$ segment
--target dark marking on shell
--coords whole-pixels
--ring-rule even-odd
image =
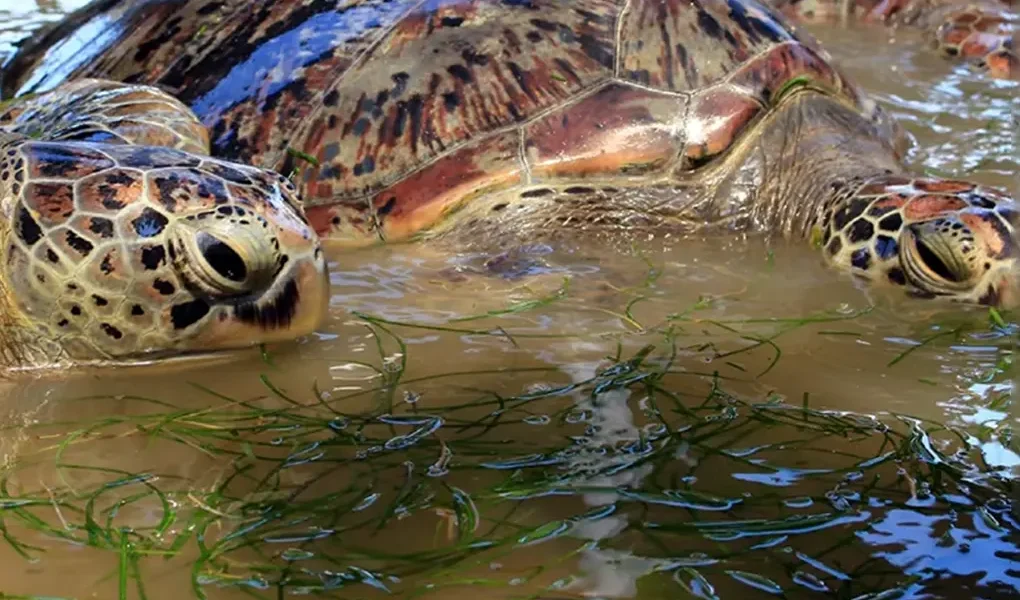
[[[865,218],[859,218],[850,225],[847,234],[848,239],[850,243],[859,243],[870,239],[874,234],[874,227],[872,223]]]
[[[173,295],[176,291],[174,284],[165,280],[156,278],[153,282],[152,286],[156,291],[162,295],[167,296]]]
[[[91,242],[72,231],[67,231],[65,238],[67,245],[84,257],[89,255],[95,247]]]
[[[875,246],[878,257],[883,260],[887,260],[897,255],[899,246],[897,240],[891,237],[883,235],[878,235]]]
[[[113,259],[110,253],[107,253],[103,258],[101,262],[99,267],[101,272],[106,275],[112,274],[115,270],[113,263]]]
[[[112,220],[101,217],[90,217],[88,229],[103,239],[113,238],[114,233],[114,225]]]
[[[132,220],[132,226],[137,234],[141,237],[146,238],[154,237],[161,234],[169,221],[164,215],[149,207],[146,207],[139,216]]]
[[[898,213],[884,217],[879,223],[879,228],[884,231],[895,232],[899,231],[902,226],[903,222],[902,216]]]
[[[454,64],[447,68],[448,73],[465,84],[469,84],[473,82],[474,78],[470,70],[462,64]]]
[[[165,263],[166,257],[166,250],[161,244],[156,246],[148,246],[141,249],[141,262],[146,270],[156,270]]]
[[[833,218],[833,225],[838,230],[842,230],[851,221],[861,215],[870,203],[869,200],[857,198],[852,200],[839,210],[835,214]]]
[[[854,251],[851,256],[851,263],[853,267],[863,270],[869,269],[871,265],[872,259],[870,250],[867,248],[861,248]]]
[[[30,247],[37,243],[42,237],[42,231],[39,225],[26,208],[20,203],[17,208],[16,225],[16,233],[23,243]]]

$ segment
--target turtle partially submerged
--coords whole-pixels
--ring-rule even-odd
[[[322,238],[346,246],[425,239],[455,248],[504,247],[522,241],[582,235],[627,238],[665,232],[756,231],[813,241],[830,265],[872,282],[900,286],[915,296],[993,305],[1014,303],[1017,211],[1006,193],[966,182],[911,175],[900,160],[905,141],[896,124],[847,78],[813,39],[793,31],[776,9],[748,0],[98,0],[24,46],[4,72],[4,97],[49,90],[58,96],[75,79],[86,77],[157,86],[183,101],[209,130],[213,156],[295,175],[308,218]],[[87,131],[79,139],[105,139]]]
[[[325,317],[329,286],[319,240],[305,220],[293,184],[276,173],[208,157],[208,134],[187,107],[158,89],[79,79],[51,92],[8,106],[0,115],[0,242],[5,253],[0,272],[0,369],[7,372],[60,366],[136,363],[284,340],[311,333]]]

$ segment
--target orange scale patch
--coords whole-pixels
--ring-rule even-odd
[[[688,164],[702,161],[722,153],[730,147],[741,133],[763,109],[761,104],[746,94],[733,88],[718,88],[705,92],[694,99],[687,121],[687,145],[683,153],[685,160]]]
[[[905,194],[895,194],[888,197],[878,200],[872,204],[872,208],[877,209],[897,209],[905,205],[910,198]]]
[[[1011,49],[1002,49],[988,55],[984,60],[989,73],[995,77],[1003,79],[1020,79],[1020,58]]]
[[[391,240],[404,239],[436,223],[450,208],[487,190],[524,183],[517,155],[517,133],[511,132],[487,140],[449,155],[376,195],[373,200],[373,207],[384,238]]]
[[[976,186],[967,182],[951,180],[935,179],[919,179],[914,182],[915,187],[923,192],[936,193],[958,193],[972,191]]]
[[[959,51],[963,56],[970,57],[980,57],[999,47],[1003,39],[1002,35],[991,33],[978,33],[966,39]]]
[[[154,277],[150,275],[145,277],[139,277],[133,281],[128,294],[144,306],[163,305],[167,307],[161,313],[169,317],[170,306],[175,296],[179,295],[181,290],[180,283],[175,277],[159,276]]]
[[[53,183],[42,182],[26,184],[23,189],[23,202],[37,217],[41,226],[47,228],[60,225],[67,221],[75,212],[74,189],[70,183]]]
[[[962,213],[959,218],[972,232],[979,245],[985,248],[988,256],[992,258],[1004,258],[1013,250],[1013,243],[1007,229],[994,215],[983,212],[978,213]]]
[[[308,221],[317,235],[329,243],[345,246],[359,246],[378,241],[379,237],[376,228],[376,224],[369,214],[366,206],[352,206],[344,204],[311,206],[305,211]]]
[[[88,177],[79,182],[75,186],[78,207],[82,210],[97,213],[114,213],[135,202],[142,196],[143,185],[140,172],[132,170],[118,169],[114,169]]]
[[[684,101],[674,96],[613,84],[561,111],[556,111],[528,126],[525,131],[527,155],[533,176],[557,178],[595,174],[641,173],[664,167],[678,155],[681,141],[671,125],[683,113]],[[511,158],[510,149],[496,148],[492,159],[504,162]]]
[[[104,241],[111,240],[115,235],[115,225],[112,219],[98,216],[82,215],[74,218],[72,222],[74,226],[82,232],[86,232],[95,239],[97,243],[103,243]]]
[[[924,220],[943,215],[950,212],[959,211],[969,206],[963,199],[953,196],[925,195],[914,198],[908,203],[904,209],[904,215],[907,219],[914,220]]]

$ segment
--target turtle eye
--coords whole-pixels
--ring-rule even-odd
[[[957,272],[950,268],[942,258],[931,248],[921,240],[917,240],[916,247],[918,257],[923,264],[933,273],[937,276],[949,282],[958,283],[964,280]]]
[[[246,280],[248,269],[244,260],[239,253],[222,240],[206,232],[199,232],[196,240],[198,249],[208,265],[218,274],[231,282],[242,283]]]
[[[189,283],[199,292],[212,297],[234,297],[253,293],[271,281],[279,269],[280,263],[279,251],[272,237],[268,235],[262,227],[245,225],[241,226],[223,221],[203,224],[197,228],[185,225],[175,229],[172,243],[174,266]]]
[[[900,246],[900,257],[907,276],[915,286],[936,294],[955,294],[971,290],[976,282],[977,277],[960,237],[955,235],[950,222],[945,219],[939,219],[934,221],[908,224],[903,231],[903,242]]]
[[[253,270],[244,258],[246,254],[252,254],[244,249],[244,237],[238,238],[233,244],[221,237],[207,231],[199,231],[194,234],[191,245],[192,251],[188,253],[192,278],[212,295],[238,295],[249,291],[249,275]]]

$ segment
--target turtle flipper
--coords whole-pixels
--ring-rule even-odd
[[[934,48],[944,57],[956,60],[965,60],[997,79],[1020,79],[1020,53],[1017,44],[1020,15],[1010,9],[1007,0],[982,0],[964,3],[959,0],[770,0],[770,4],[795,22],[845,23],[849,20],[865,23],[876,23],[894,27],[912,27],[923,30]]]
[[[0,128],[32,138],[53,141],[75,141],[167,147],[201,155],[209,155],[209,136],[206,129],[191,110],[179,100],[155,87],[127,84],[97,79],[81,79],[62,84],[51,91],[13,100],[0,108]]]

